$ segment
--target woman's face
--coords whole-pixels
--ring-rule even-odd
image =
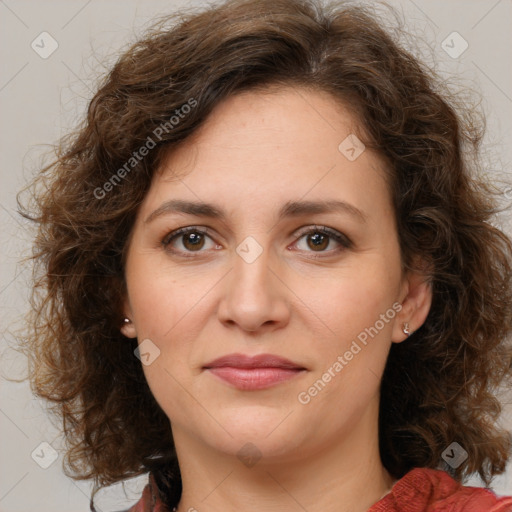
[[[248,92],[232,97],[217,107],[196,135],[166,157],[139,211],[129,247],[126,269],[128,295],[125,314],[134,322],[121,328],[127,336],[137,336],[145,375],[154,396],[171,421],[176,444],[187,439],[233,455],[251,446],[266,458],[305,456],[363,431],[366,438],[376,435],[379,385],[391,343],[404,341],[403,322],[408,321],[412,330],[420,326],[429,310],[428,287],[416,278],[402,274],[399,246],[391,200],[380,158],[351,136],[358,130],[354,118],[327,94],[288,88],[264,93]],[[184,227],[188,233],[175,234]]]

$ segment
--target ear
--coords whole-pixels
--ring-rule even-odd
[[[431,284],[426,274],[420,271],[409,271],[405,276],[401,291],[403,299],[401,302],[402,308],[396,317],[392,333],[392,342],[399,343],[407,339],[408,335],[403,332],[403,327],[406,322],[411,333],[419,329],[425,321],[430,310],[432,299],[432,289]]]
[[[129,338],[137,338],[137,333],[135,324],[133,320],[133,314],[130,305],[126,299],[123,306],[123,316],[124,314],[123,323],[120,329],[121,333],[125,336]],[[126,319],[130,320],[127,323]]]

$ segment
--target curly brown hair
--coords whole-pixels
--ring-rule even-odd
[[[198,130],[214,107],[231,95],[274,85],[324,91],[353,110],[366,141],[387,163],[404,270],[413,268],[418,255],[427,265],[434,299],[426,323],[404,343],[392,344],[382,381],[379,423],[380,453],[384,467],[397,479],[414,467],[438,468],[443,450],[455,440],[468,452],[468,457],[452,474],[460,480],[477,471],[485,482],[504,471],[512,443],[509,434],[496,425],[502,407],[495,395],[500,385],[510,384],[512,352],[508,339],[512,327],[511,240],[492,223],[498,207],[491,187],[478,178],[478,152],[484,130],[472,111],[457,103],[434,73],[399,44],[370,8],[331,4],[323,7],[307,0],[231,0],[196,13],[169,16],[159,22],[120,57],[91,99],[83,125],[59,143],[56,159],[43,169],[29,187],[35,203],[20,210],[38,224],[34,250],[34,288],[26,347],[30,357],[32,390],[52,403],[52,410],[61,418],[67,443],[66,472],[74,478],[93,478],[97,488],[149,471],[154,473],[166,499],[181,492],[179,471],[168,419],[153,397],[134,351],[138,343],[120,334],[125,293],[124,262],[134,219],[164,154]]]

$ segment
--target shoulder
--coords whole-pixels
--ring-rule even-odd
[[[414,468],[397,482],[389,493],[370,508],[367,512],[512,512],[512,497],[499,497],[488,489],[476,487],[463,486],[444,471],[425,468]],[[171,512],[160,500],[151,474],[148,483],[141,498],[128,512]]]
[[[463,486],[444,471],[425,468],[414,468],[398,481],[387,495],[372,506],[368,512],[512,512],[512,497],[499,497],[488,489],[476,487]]]

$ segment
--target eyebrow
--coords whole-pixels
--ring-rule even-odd
[[[367,219],[365,214],[355,206],[343,201],[335,200],[324,200],[322,201],[287,201],[281,208],[278,214],[278,220],[288,217],[295,217],[305,215],[329,213],[333,212],[347,214],[364,223]],[[179,200],[170,200],[165,202],[155,210],[143,222],[148,223],[163,215],[175,213],[179,213],[216,219],[225,222],[227,218],[225,211],[215,205],[210,203]]]

